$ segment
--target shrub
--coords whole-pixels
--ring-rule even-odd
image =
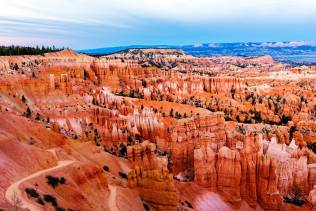
[[[119,172],[119,176],[124,179],[127,179],[128,178],[126,174],[122,172]]]
[[[37,113],[36,114],[35,120],[40,120],[40,115],[41,114]]]
[[[142,85],[143,87],[147,87],[147,83],[143,78],[142,80]]]
[[[181,114],[177,111],[175,114],[175,118],[180,119],[181,118]]]
[[[300,198],[292,197],[294,198],[292,198],[288,196],[287,196],[284,198],[284,202],[293,204],[297,206],[301,206],[306,203],[306,201]]]
[[[142,141],[142,138],[140,134],[136,134],[135,137],[136,140]]]
[[[22,95],[21,100],[24,104],[26,101],[26,99],[24,95]]]
[[[106,166],[103,166],[104,171],[109,171],[109,167],[105,165]]]
[[[54,188],[58,186],[59,182],[59,178],[57,177],[52,176],[48,175],[47,177],[46,175],[47,181],[48,179],[47,183]]]
[[[291,119],[291,116],[282,115],[281,120],[281,124],[283,125],[285,125],[289,122],[287,121],[291,121],[292,117]]]
[[[312,143],[312,144],[308,146],[310,150],[311,149],[316,155],[316,142]]]
[[[120,144],[120,156],[125,158],[127,155],[127,148],[125,144]]]
[[[302,192],[298,186],[294,185],[292,188],[293,197],[287,196],[284,198],[284,202],[293,204],[297,206],[301,206],[305,204],[306,202],[306,200],[301,196],[303,195]]]
[[[144,209],[147,211],[151,210],[150,209],[150,207],[145,203],[143,203]]]
[[[170,117],[174,117],[173,112],[173,108],[171,108],[169,115]]]
[[[29,118],[31,117],[32,113],[31,109],[28,107],[27,108],[25,114],[26,117]]]
[[[47,202],[52,204],[52,206],[57,207],[58,206],[57,201],[57,199],[53,196],[48,194],[44,194],[44,200]]]
[[[28,196],[35,198],[38,198],[39,196],[38,192],[33,188],[26,188],[25,191],[26,192]]]
[[[49,175],[47,177],[46,175],[47,181],[48,179],[47,183],[54,188],[58,186],[60,184],[64,184],[66,181],[67,180],[63,177],[60,178]]]
[[[291,126],[289,132],[289,136],[290,142],[293,138],[294,132],[296,131],[296,127],[295,126]]]
[[[85,81],[87,78],[89,78],[89,74],[88,74],[87,70],[84,70],[83,74],[84,78]]]
[[[254,119],[257,123],[261,123],[262,121],[261,112],[259,111],[255,111]]]
[[[135,91],[132,89],[131,88],[129,95],[129,97],[134,98],[135,96]]]
[[[59,180],[60,185],[61,184],[64,184],[66,181],[67,180],[63,177],[62,176]]]
[[[236,90],[234,86],[232,86],[231,89],[231,95],[234,100],[235,93],[236,95]]]
[[[184,202],[187,206],[188,207],[192,209],[193,209],[193,207],[189,202],[185,200]]]
[[[41,205],[45,205],[45,203],[41,197],[38,197],[36,201],[37,203]]]

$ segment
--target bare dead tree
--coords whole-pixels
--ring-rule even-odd
[[[21,206],[23,205],[22,202],[18,197],[16,192],[14,192],[12,198],[13,207],[13,211],[18,211]]]

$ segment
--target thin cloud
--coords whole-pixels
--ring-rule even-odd
[[[143,42],[161,44],[166,44],[172,42],[190,42],[197,43],[214,42],[235,38],[234,34],[240,34],[237,40],[256,39],[271,41],[271,37],[275,40],[309,40],[315,26],[316,13],[314,11],[316,0],[88,0],[30,0],[26,1],[16,0],[0,0],[1,9],[0,20],[0,35],[18,37],[31,35],[43,38],[55,38],[67,40],[75,40],[83,45],[100,42],[100,45],[113,45],[119,43],[138,43]],[[296,28],[304,28],[307,33],[296,30],[293,36],[285,35],[284,31],[290,31],[290,25],[296,25]],[[272,37],[271,33],[275,34],[276,38]],[[262,35],[265,31],[269,34]],[[242,26],[245,31],[241,31]]]
[[[316,2],[312,0],[212,0],[214,1],[206,0],[146,0],[129,0],[125,6],[127,9],[136,13],[140,16],[169,20],[170,21],[192,22],[207,21],[211,22],[214,21],[235,21],[237,20],[247,22],[251,20],[270,21],[276,21],[284,19],[288,20],[307,19],[312,17],[316,17],[314,10],[316,6]],[[118,0],[118,2],[122,2],[124,0]]]
[[[46,21],[51,22],[53,21],[66,23],[71,24],[96,25],[123,28],[129,27],[129,25],[125,24],[117,14],[109,8],[105,7],[95,7],[95,2],[99,2],[91,0],[90,2],[78,0],[78,1],[49,0],[43,1],[36,0],[22,1],[13,0],[4,2],[4,0],[0,0],[2,13],[1,14],[0,19],[5,18],[9,18],[28,19]]]
[[[54,45],[63,46],[64,42],[64,40],[48,38],[44,38],[31,36],[0,36],[0,41],[1,39],[0,45],[26,45],[33,46],[40,45],[38,46],[45,45],[50,45],[50,46]]]

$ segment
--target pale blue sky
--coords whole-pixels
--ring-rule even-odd
[[[0,18],[0,44],[41,45],[49,45],[64,46],[78,49],[139,44],[175,44],[179,45],[220,42],[281,41],[307,41],[316,42],[316,0],[310,0],[30,0],[26,1],[16,0],[0,0],[1,9]]]

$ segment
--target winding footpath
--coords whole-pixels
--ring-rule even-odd
[[[42,175],[58,169],[63,168],[75,162],[76,161],[70,160],[64,160],[62,161],[58,161],[58,165],[51,168],[45,169],[34,173],[17,181],[10,185],[6,191],[5,196],[8,201],[13,205],[13,199],[15,194],[18,199],[21,200],[22,205],[21,208],[29,209],[31,211],[37,211],[39,210],[38,206],[37,206],[25,199],[24,198],[22,193],[23,193],[19,188],[20,184],[27,181]]]

